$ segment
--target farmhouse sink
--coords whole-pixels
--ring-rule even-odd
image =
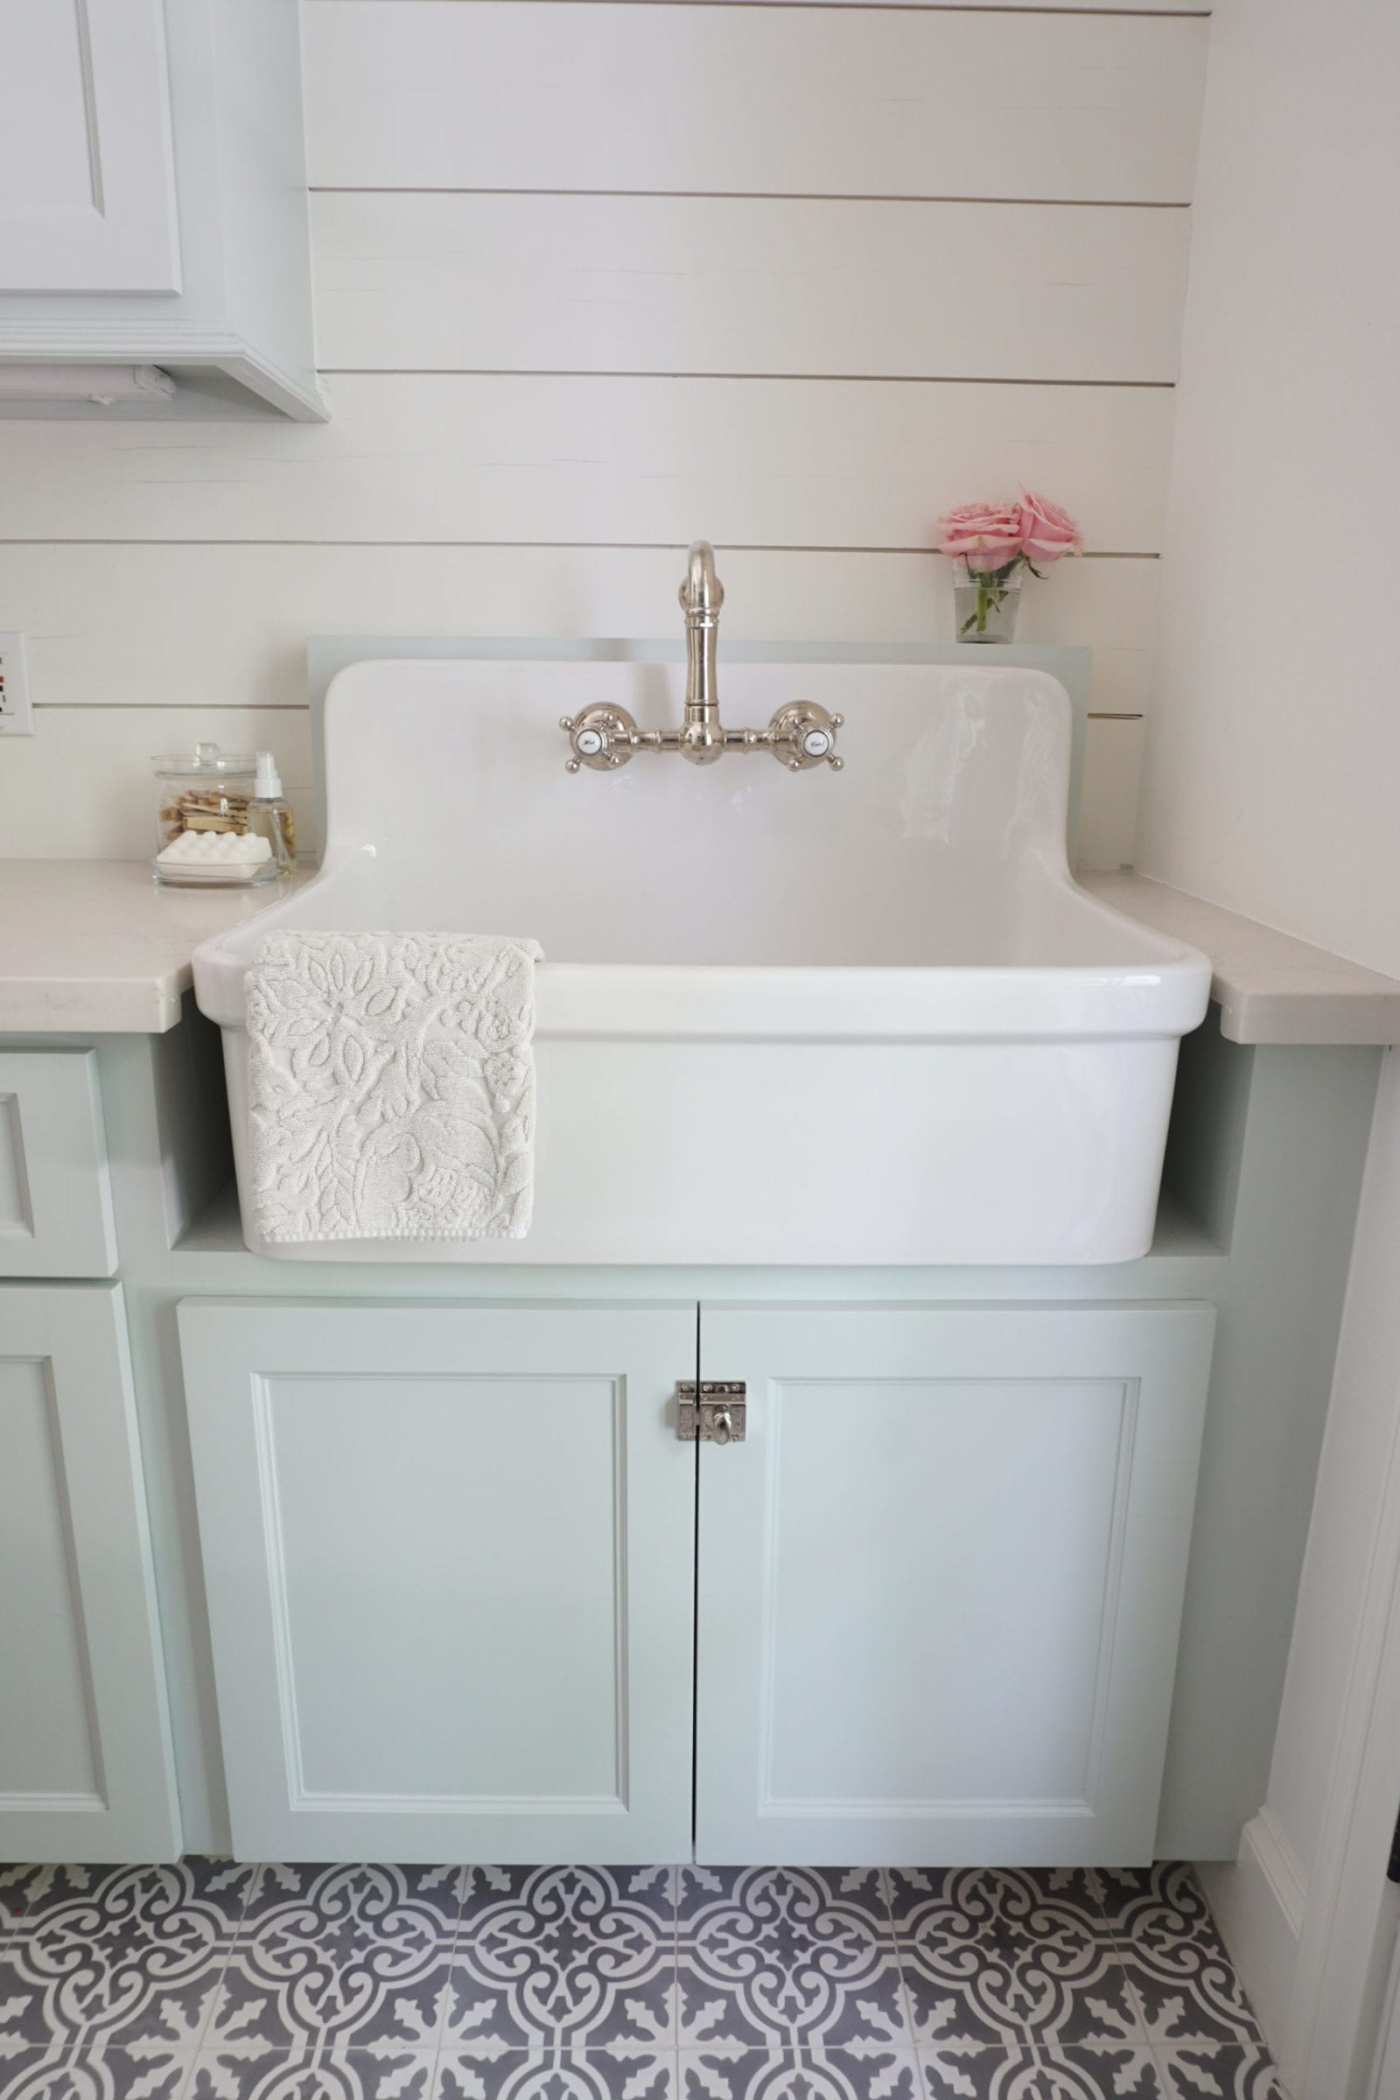
[[[651,750],[616,771],[567,773],[559,718],[602,703],[627,709],[642,731],[680,716],[684,673],[670,664],[417,661],[362,662],[338,674],[324,704],[327,846],[322,873],[292,895],[199,948],[193,964],[199,1006],[223,1028],[239,1185],[249,1185],[244,974],[270,929],[410,929],[535,936],[544,948],[537,995],[538,1124],[535,1223],[523,1242],[262,1244],[248,1228],[249,1246],[280,1259],[498,1263],[1089,1264],[1137,1258],[1151,1239],[1180,1036],[1204,1018],[1210,973],[1201,954],[1140,927],[1075,887],[1065,853],[1072,710],[1058,682],[1035,670],[901,665],[724,664],[725,721],[758,724],[797,698],[841,714],[841,769],[786,770],[763,751],[732,750],[703,769]]]

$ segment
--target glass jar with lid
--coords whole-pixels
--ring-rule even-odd
[[[155,875],[158,881],[186,885],[223,885],[276,879],[279,869],[265,842],[249,833],[249,807],[254,795],[256,762],[252,753],[226,752],[213,741],[199,743],[191,750],[157,756],[153,761],[157,790]]]

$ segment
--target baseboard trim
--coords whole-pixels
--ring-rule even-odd
[[[1296,1853],[1269,1810],[1265,1807],[1244,1827],[1235,1864],[1203,1864],[1199,1870],[1203,1886],[1237,1970],[1250,1997],[1268,2045],[1276,2057],[1285,2057],[1290,2044],[1294,1978],[1307,1898],[1307,1880]]]

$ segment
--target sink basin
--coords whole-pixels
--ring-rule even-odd
[[[1210,971],[1201,954],[1140,927],[1077,888],[1065,864],[1071,705],[1057,681],[1031,669],[901,665],[723,664],[721,706],[728,724],[761,726],[782,702],[806,698],[844,715],[843,769],[788,773],[766,753],[734,753],[701,770],[672,755],[640,754],[618,772],[567,774],[559,718],[599,701],[626,706],[645,730],[680,719],[684,672],[661,664],[409,660],[358,663],[336,676],[324,705],[327,847],[322,873],[287,899],[201,946],[193,961],[198,1004],[223,1030],[240,1186],[248,1163],[244,973],[270,928],[435,930],[532,936],[544,945],[537,1000],[538,1121],[535,1223],[524,1242],[248,1244],[280,1259],[534,1263],[1106,1263],[1140,1256],[1151,1240],[1179,1038],[1204,1018]]]

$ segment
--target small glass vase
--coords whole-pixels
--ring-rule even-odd
[[[1018,561],[995,570],[973,571],[960,562],[954,572],[955,635],[959,643],[1008,643],[1014,639],[1024,565]]]

